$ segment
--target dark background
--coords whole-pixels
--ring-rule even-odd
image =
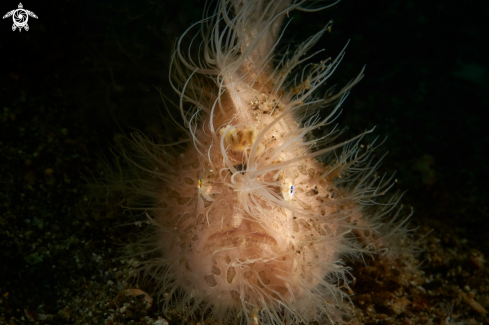
[[[114,236],[125,236],[111,229],[121,221],[100,211],[87,213],[83,176],[89,177],[100,169],[97,153],[107,152],[119,135],[135,128],[149,133],[168,134],[174,131],[164,127],[159,116],[163,103],[153,86],[160,87],[170,98],[174,98],[168,84],[168,66],[173,42],[189,25],[200,18],[204,1],[23,1],[24,8],[33,11],[40,19],[29,18],[30,31],[12,32],[12,18],[0,20],[0,293],[4,302],[1,306],[3,320],[22,316],[24,308],[35,308],[42,303],[47,313],[55,313],[64,306],[61,297],[66,284],[90,277],[95,271],[79,261],[85,254],[109,249]],[[486,234],[489,225],[487,188],[489,177],[486,151],[489,147],[487,119],[489,82],[487,41],[489,37],[487,22],[489,7],[486,1],[417,0],[345,1],[321,13],[294,13],[283,43],[296,44],[324,26],[330,19],[334,20],[332,32],[324,36],[316,48],[326,48],[316,60],[336,55],[350,38],[345,58],[329,84],[343,84],[353,78],[366,63],[365,79],[354,88],[346,102],[339,123],[350,127],[350,136],[376,125],[375,136],[388,137],[378,154],[390,151],[381,169],[389,173],[397,171],[398,190],[408,190],[402,202],[415,208],[414,225],[453,233],[488,255],[489,245]],[[1,1],[0,11],[2,15],[17,7],[17,2]],[[108,256],[118,257],[114,250]]]

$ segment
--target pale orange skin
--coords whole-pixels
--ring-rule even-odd
[[[220,137],[227,149],[223,152],[219,146],[207,147],[213,166],[192,147],[185,151],[175,164],[174,181],[161,192],[161,200],[167,208],[157,214],[155,221],[168,228],[168,232],[161,232],[161,246],[165,252],[164,258],[177,262],[176,277],[183,287],[195,297],[213,299],[215,304],[231,308],[253,310],[250,306],[259,306],[262,300],[272,305],[275,300],[296,304],[328,274],[339,258],[338,252],[344,247],[343,233],[349,230],[345,218],[352,213],[349,202],[337,203],[330,197],[336,190],[332,177],[322,176],[329,171],[313,158],[301,159],[292,164],[288,162],[310,152],[299,136],[300,129],[290,113],[263,137],[259,145],[250,142],[242,151],[242,142],[228,143],[225,130]],[[245,124],[236,134],[243,137],[251,127],[259,134],[283,112],[283,101],[270,95],[264,96],[254,89],[242,89],[240,93],[248,103],[248,97],[269,97],[269,101],[279,103],[273,114],[263,114],[267,104],[265,98],[256,110],[250,105],[251,121],[241,121],[234,116],[235,108],[230,100],[224,109],[228,116],[216,115],[215,119],[230,130],[235,125]],[[287,146],[277,155],[268,154],[272,148],[279,147],[291,139],[296,139],[296,147]],[[246,159],[253,144],[262,151],[254,163]],[[213,141],[202,132],[198,136],[200,142],[209,144]],[[240,166],[234,172],[223,160],[225,155],[233,166]],[[284,168],[267,170],[282,163]],[[293,184],[295,194],[290,193]]]

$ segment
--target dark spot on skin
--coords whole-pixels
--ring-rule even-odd
[[[313,188],[314,195],[317,195],[318,194],[318,190],[316,185],[314,189]]]
[[[233,166],[236,170],[242,174],[244,174],[246,171],[247,167],[246,163],[241,163],[243,164],[240,164]],[[229,172],[232,174],[233,174],[230,169],[229,168]]]
[[[257,106],[256,106],[252,109],[257,110],[260,108]]]
[[[263,111],[263,114],[268,114],[268,111]]]

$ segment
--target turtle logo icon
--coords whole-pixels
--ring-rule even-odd
[[[17,27],[18,28],[20,33],[23,27],[27,32],[29,29],[29,27],[27,23],[28,21],[28,17],[30,16],[37,19],[38,17],[31,11],[23,9],[23,7],[22,3],[19,3],[18,8],[8,12],[8,13],[3,16],[3,19],[12,16],[13,20],[12,31],[15,31]]]

